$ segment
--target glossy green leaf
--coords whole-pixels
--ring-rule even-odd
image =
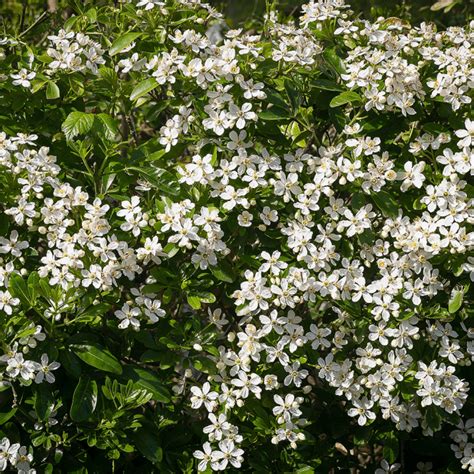
[[[289,111],[287,109],[283,109],[275,106],[264,111],[259,114],[259,118],[264,121],[269,121],[288,120],[290,117]]]
[[[101,113],[96,115],[96,120],[104,136],[109,140],[113,140],[119,133],[118,124],[116,120],[108,114]]]
[[[330,107],[332,108],[339,107],[346,104],[355,102],[359,102],[362,100],[361,99],[360,95],[355,92],[351,91],[345,91],[347,92],[343,92],[332,99],[330,103]]]
[[[83,361],[87,364],[100,370],[107,372],[118,374],[122,374],[122,367],[119,361],[109,350],[96,343],[89,343],[85,344],[71,344],[70,347],[75,354]]]
[[[147,369],[141,368],[137,366],[127,365],[123,371],[123,376],[124,380],[132,380],[137,388],[144,389],[152,393],[154,400],[165,403],[170,401],[171,395],[168,389],[163,385],[162,380],[157,374]]]
[[[131,45],[133,41],[134,41],[142,35],[142,33],[136,32],[130,32],[122,35],[113,42],[109,50],[109,56],[113,56],[119,53]]]
[[[218,262],[217,266],[211,266],[210,269],[212,274],[219,280],[224,282],[231,283],[235,280],[235,274],[231,265],[227,261],[223,260]]]
[[[161,446],[162,440],[160,439],[158,431],[155,425],[148,421],[144,421],[141,428],[138,429],[133,435],[133,441],[143,456],[144,456],[153,463],[158,463],[162,461],[163,457],[163,451]]]
[[[392,196],[383,190],[372,194],[370,196],[377,206],[382,212],[386,217],[397,217],[400,207],[399,205]]]
[[[0,426],[6,423],[12,418],[13,418],[19,408],[16,407],[6,412],[0,412]]]
[[[179,183],[173,174],[166,170],[152,166],[147,167],[129,167],[128,169],[137,171],[140,176],[141,176],[156,189],[167,195],[174,196],[178,196],[180,192],[180,187]]]
[[[130,97],[130,101],[135,101],[141,97],[142,97],[158,87],[159,85],[155,78],[150,78],[138,83],[133,90]]]
[[[36,414],[39,420],[43,421],[47,420],[51,413],[54,402],[51,391],[47,383],[41,383],[35,387],[35,400],[34,405]]]
[[[26,281],[25,281],[20,274],[15,273],[10,276],[9,281],[9,290],[12,296],[18,298],[23,306],[27,308],[31,306],[30,301],[31,295]]]
[[[92,415],[96,408],[98,395],[97,382],[86,375],[81,377],[74,391],[70,411],[71,420],[78,422],[83,422],[89,419]]]

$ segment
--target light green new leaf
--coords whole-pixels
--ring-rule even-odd
[[[355,102],[359,102],[362,100],[361,99],[360,95],[355,92],[351,91],[347,91],[338,95],[332,99],[329,105],[332,108],[338,107],[346,104]]]
[[[46,90],[46,97],[48,100],[52,100],[56,99],[60,97],[60,90],[56,83],[52,82],[48,82]]]
[[[462,305],[463,299],[464,294],[462,290],[455,290],[452,295],[449,301],[448,306],[448,312],[452,314],[458,311]]]
[[[130,32],[121,36],[114,41],[109,51],[110,56],[113,56],[119,53],[125,49],[136,39],[143,34],[135,32]]]
[[[76,136],[80,134],[84,134],[90,131],[94,123],[95,116],[93,114],[82,112],[76,111],[70,113],[62,125],[62,130],[65,135],[67,140],[71,140]]]
[[[119,132],[117,121],[109,115],[105,113],[101,113],[96,116],[96,119],[104,134],[106,139],[113,140]]]

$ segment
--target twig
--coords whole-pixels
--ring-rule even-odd
[[[46,11],[45,11],[25,30],[20,33],[19,36],[20,37],[24,36],[26,34],[39,24],[41,22],[42,22],[45,17],[48,16],[48,12]]]
[[[23,29],[26,15],[26,11],[28,3],[28,0],[23,0],[21,17],[20,22],[19,31],[21,37],[21,33]]]

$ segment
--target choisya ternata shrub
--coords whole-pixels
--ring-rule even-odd
[[[0,332],[0,471],[37,472],[188,472],[242,469],[248,472],[324,472],[357,469],[367,472],[474,472],[474,418],[469,389],[474,345],[469,286],[474,277],[472,188],[474,124],[469,118],[474,80],[471,60],[474,23],[441,31],[432,24],[414,26],[397,18],[359,19],[342,0],[308,2],[296,18],[286,20],[273,9],[247,29],[230,30],[219,12],[198,0],[141,0],[93,7],[77,5],[63,25],[28,40],[43,23],[1,39],[0,84]]]

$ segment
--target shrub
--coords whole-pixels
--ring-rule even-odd
[[[432,23],[413,26],[401,18],[361,19],[340,0],[309,2],[297,18],[285,18],[269,5],[262,21],[254,21],[251,29],[230,30],[217,10],[198,0],[143,0],[104,5],[75,2],[66,12],[42,16],[1,38],[0,186],[2,217],[0,221],[0,325],[3,354],[0,358],[0,468],[26,472],[190,472],[241,468],[249,472],[330,472],[353,469],[382,473],[401,471],[474,472],[474,422],[469,387],[474,349],[470,281],[474,279],[472,187],[467,181],[472,174],[474,125],[469,116],[474,80],[471,67],[473,24],[439,31]]]

